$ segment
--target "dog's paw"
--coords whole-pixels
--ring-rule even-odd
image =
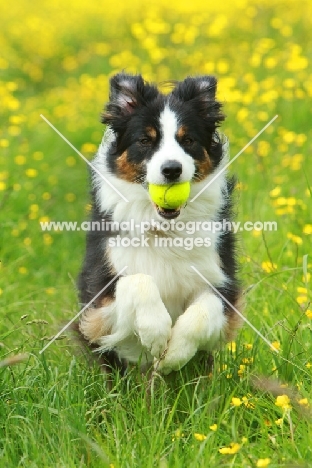
[[[162,374],[166,375],[173,371],[177,371],[179,370],[190,361],[190,359],[196,354],[197,350],[196,345],[185,337],[178,337],[173,334],[169,343],[168,348],[165,354],[164,358],[157,362],[156,367]]]
[[[158,368],[162,373],[167,374],[174,370],[179,370],[192,359],[198,350],[204,350],[209,351],[214,348],[221,338],[226,320],[223,310],[222,300],[211,294],[204,294],[200,301],[191,305],[178,319],[172,330],[172,334],[165,357],[159,363]]]
[[[170,316],[162,303],[159,304],[159,305],[151,309],[147,308],[144,314],[140,313],[139,319],[136,324],[136,332],[140,339],[142,346],[149,351],[152,356],[156,358],[160,357],[164,352],[168,345],[168,342],[171,336],[171,331],[172,321]]]

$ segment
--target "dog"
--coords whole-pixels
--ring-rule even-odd
[[[87,234],[85,258],[78,282],[81,303],[88,306],[80,318],[79,330],[84,339],[104,357],[109,366],[120,366],[124,368],[135,363],[142,367],[157,365],[157,369],[164,374],[179,370],[200,351],[211,352],[225,342],[233,339],[242,322],[236,311],[242,309],[241,292],[236,255],[236,242],[234,234],[228,227],[232,217],[234,179],[226,177],[226,165],[228,161],[228,142],[217,129],[225,118],[221,103],[216,100],[217,79],[213,76],[187,77],[184,81],[172,83],[172,91],[166,94],[161,93],[155,85],[145,82],[141,75],[118,73],[110,79],[110,97],[101,119],[107,130],[91,165],[92,225],[109,225],[109,229],[91,229]],[[152,201],[148,190],[149,184],[172,185],[190,181],[191,189],[189,200],[178,208],[163,208]],[[225,224],[225,228],[207,231],[206,226],[212,223]]]

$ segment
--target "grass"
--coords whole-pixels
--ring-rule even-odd
[[[71,0],[65,4],[21,0],[18,5],[0,6],[4,26],[1,30],[0,87],[1,102],[0,159],[1,254],[0,275],[0,467],[40,467],[204,467],[311,466],[311,379],[312,357],[311,334],[311,170],[311,67],[310,2],[278,1],[225,2],[221,5],[175,2],[170,7],[163,1],[142,6],[141,1],[121,2],[118,6]],[[78,354],[67,332],[43,353],[38,353],[48,341],[78,310],[75,282],[83,257],[85,232],[41,232],[39,220],[82,221],[88,217],[88,178],[85,163],[48,126],[40,117],[41,112],[88,158],[92,158],[103,132],[98,116],[107,97],[109,75],[123,68],[143,73],[146,78],[160,82],[169,79],[180,79],[189,74],[213,73],[219,77],[219,93],[227,118],[223,129],[230,139],[232,157],[277,113],[278,118],[234,163],[230,170],[239,178],[237,210],[238,221],[276,221],[279,229],[274,232],[246,231],[239,233],[241,274],[246,291],[246,316],[279,351],[278,355],[245,324],[236,341],[216,354],[214,367],[199,377],[199,362],[192,362],[181,371],[167,378],[156,376],[152,384],[134,368],[124,377],[114,373],[110,387],[97,366]],[[26,352],[27,359],[13,366],[13,357]],[[278,379],[284,386],[273,387],[267,378]],[[264,376],[259,385],[254,376]]]

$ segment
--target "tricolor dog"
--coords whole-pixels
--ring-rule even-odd
[[[79,326],[81,334],[111,365],[137,363],[145,367],[157,362],[158,369],[165,374],[182,368],[199,351],[211,351],[227,340],[232,339],[241,321],[234,308],[239,309],[241,292],[237,274],[234,233],[228,228],[231,219],[233,180],[227,178],[224,168],[228,160],[227,141],[217,130],[224,118],[220,104],[216,99],[216,78],[212,76],[187,77],[184,81],[174,83],[172,92],[163,95],[155,86],[144,81],[142,76],[120,73],[110,79],[110,99],[102,116],[106,130],[93,163],[94,168],[91,172],[92,194],[92,225],[107,226],[111,229],[93,229],[88,232],[85,259],[79,279],[80,300],[84,304],[91,303],[82,315]],[[155,203],[150,194],[149,186],[176,186],[190,186],[190,192],[187,200],[174,208]],[[215,224],[226,228],[214,229]]]

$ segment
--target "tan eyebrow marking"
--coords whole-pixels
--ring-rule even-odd
[[[151,127],[146,127],[145,132],[146,130],[146,134],[152,139],[155,140],[157,136],[157,133],[155,128],[150,126]]]
[[[186,126],[184,126],[184,125],[180,127],[177,132],[177,136],[180,138],[182,138],[187,134],[187,130],[188,130]]]

